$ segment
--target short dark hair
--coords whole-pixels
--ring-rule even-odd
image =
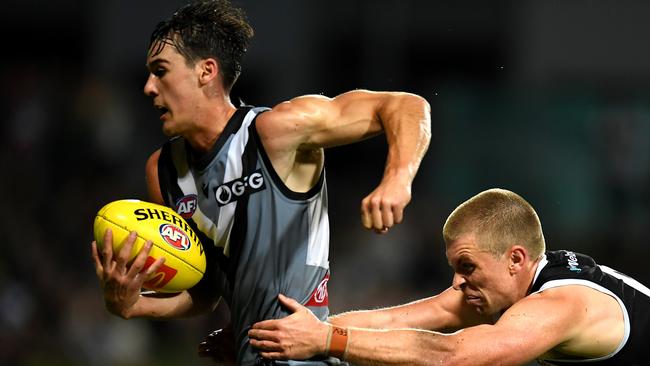
[[[209,0],[207,1],[195,1],[180,8],[168,19],[159,23],[152,33],[148,49],[149,53],[155,55],[161,52],[166,44],[173,45],[191,66],[200,59],[215,58],[219,65],[224,89],[229,92],[240,74],[243,56],[254,33],[252,28],[247,21],[243,10],[234,6],[227,0]]]

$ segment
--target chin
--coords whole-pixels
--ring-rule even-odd
[[[493,315],[497,314],[501,311],[497,309],[494,309],[488,305],[481,305],[483,306],[479,306],[475,307],[476,312],[480,315],[492,316]]]
[[[162,131],[165,136],[169,137],[173,137],[178,135],[177,131],[175,130],[173,125],[169,122],[165,122],[162,126]]]

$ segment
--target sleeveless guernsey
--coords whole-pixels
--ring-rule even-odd
[[[257,357],[249,345],[247,331],[252,324],[265,319],[280,318],[289,315],[278,303],[277,294],[282,293],[309,307],[321,321],[328,317],[327,282],[329,278],[329,224],[327,212],[327,195],[324,170],[315,186],[307,192],[299,193],[289,190],[275,172],[265,152],[255,128],[256,117],[268,108],[241,107],[232,116],[210,152],[198,158],[184,138],[174,138],[163,145],[158,163],[159,181],[165,203],[181,214],[199,235],[208,259],[208,268],[202,282],[209,281],[209,288],[219,292],[229,305],[236,346],[238,350],[237,364],[254,365]]]

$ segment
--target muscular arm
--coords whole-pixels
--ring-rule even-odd
[[[367,228],[381,229],[401,222],[404,208],[411,199],[411,184],[429,144],[431,132],[430,107],[426,100],[414,94],[393,92],[375,92],[359,90],[342,94],[334,98],[313,95],[300,97],[280,104],[258,118],[257,128],[275,169],[285,182],[297,182],[295,186],[302,187],[302,182],[315,183],[314,175],[320,172],[316,169],[309,169],[303,177],[301,159],[305,155],[313,157],[315,151],[322,155],[321,149],[356,142],[384,132],[388,143],[388,152],[383,177],[377,188],[362,201],[362,223]]]
[[[330,323],[339,326],[348,326],[364,328],[384,329],[413,328],[440,331],[455,330],[471,326],[490,322],[490,317],[482,316],[464,302],[461,292],[454,290],[450,287],[438,295],[397,306],[382,309],[353,311],[335,315],[329,318]]]
[[[595,291],[590,289],[573,288],[561,290],[555,290],[529,296],[514,305],[504,313],[496,324],[474,326],[449,334],[417,329],[379,329],[348,328],[346,360],[359,365],[426,365],[433,364],[456,365],[519,365],[530,361],[552,350],[580,357],[598,357],[611,353],[621,341],[622,332],[617,331],[622,320],[620,312],[612,302],[614,315],[611,320],[604,314],[613,312],[603,307],[607,295],[591,297],[587,291]],[[319,321],[304,308],[295,303],[286,303],[288,307],[295,312],[285,319],[264,321],[254,325],[249,333],[252,345],[263,350],[260,354],[267,358],[282,358],[301,359],[325,353],[329,325]],[[602,332],[604,328],[615,329],[613,336]]]

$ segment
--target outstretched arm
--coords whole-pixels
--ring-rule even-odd
[[[470,306],[466,303],[461,292],[450,287],[437,295],[396,306],[372,310],[360,310],[347,312],[332,316],[327,320],[331,324],[344,327],[354,327],[378,329],[388,329],[413,328],[440,331],[452,331],[471,326],[488,323],[492,321],[491,317],[480,315]]]
[[[484,324],[471,327],[449,334],[419,329],[406,328],[398,329],[369,329],[349,327],[337,336],[339,345],[333,355],[341,357],[354,364],[363,365],[428,365],[433,363],[448,365],[519,365],[530,361],[561,344],[579,354],[584,351],[584,343],[574,341],[594,319],[586,319],[584,308],[585,303],[569,293],[569,297],[555,295],[526,298],[509,309],[495,325]],[[284,319],[263,321],[253,325],[249,333],[251,345],[261,350],[260,354],[265,358],[276,359],[304,359],[318,354],[327,355],[334,349],[332,325],[319,321],[309,310],[290,299],[281,297],[282,303],[294,313]],[[599,350],[605,354],[612,350]]]
[[[388,154],[381,183],[361,203],[362,222],[365,227],[379,232],[402,221],[403,211],[411,198],[411,184],[429,144],[431,133],[430,106],[426,100],[414,94],[395,92],[375,92],[363,90],[356,90],[331,98],[315,95],[302,96],[280,104],[258,118],[257,128],[274,167],[281,177],[288,179],[295,168],[296,156],[302,152],[352,143],[377,135],[384,132],[388,143]]]

